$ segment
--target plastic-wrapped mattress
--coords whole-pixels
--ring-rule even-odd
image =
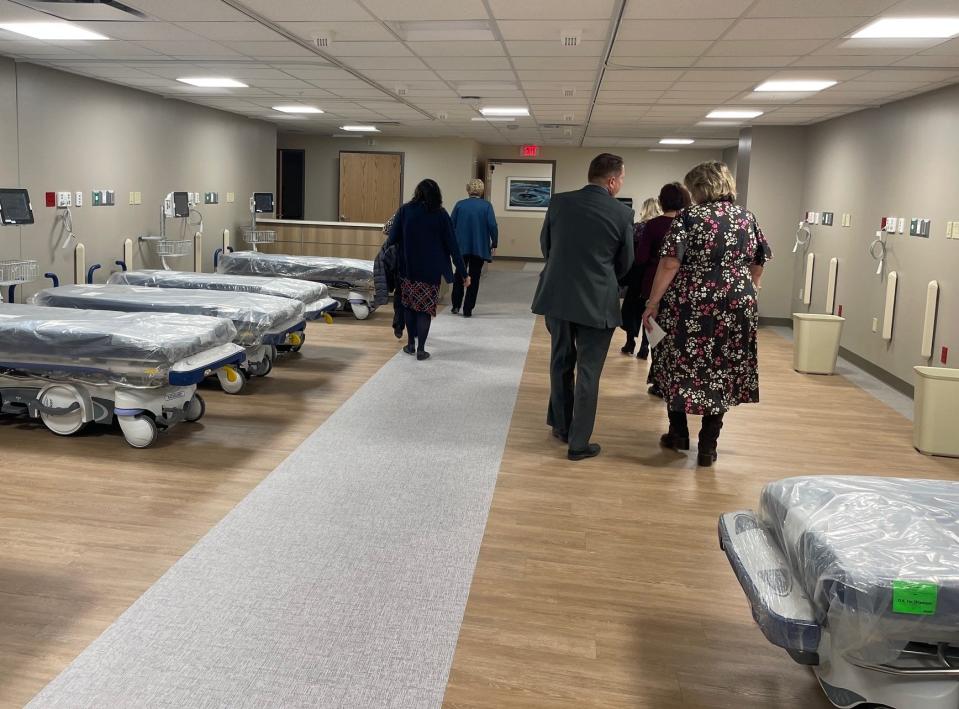
[[[241,276],[217,273],[203,273],[160,270],[116,271],[107,282],[113,284],[171,288],[211,290],[260,294],[297,300],[303,303],[306,316],[311,319],[338,308],[339,304],[329,296],[326,284],[299,279],[256,276]]]
[[[295,329],[302,329],[304,310],[302,303],[291,299],[251,293],[228,293],[206,290],[163,288],[110,284],[72,285],[46,289],[33,296],[33,304],[55,307],[147,313],[177,313],[185,315],[202,315],[224,318],[232,322],[236,329],[235,344],[249,346],[280,343],[286,332]],[[143,322],[148,322],[149,318],[140,316]]]
[[[221,255],[217,269],[219,273],[237,275],[277,276],[301,279],[324,283],[331,287],[364,291],[373,291],[373,261],[344,258],[299,256],[246,251],[238,251]]]
[[[841,476],[790,478],[769,484],[762,491],[759,518],[787,559],[791,569],[812,604],[817,621],[828,629],[833,652],[852,655],[868,663],[892,662],[910,641],[934,644],[959,642],[959,482]]]
[[[237,332],[229,320],[198,315],[192,316],[158,313],[146,318],[139,314],[98,310],[70,309],[0,303],[0,368],[37,372],[52,375],[74,375],[87,379],[116,381],[133,385],[158,386],[166,383],[167,372],[177,362],[220,346],[229,346]]]

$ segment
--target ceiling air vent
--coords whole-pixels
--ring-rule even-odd
[[[567,98],[575,96],[575,88],[565,87],[562,90],[562,95]]]
[[[23,5],[65,20],[108,21],[142,19],[146,17],[144,13],[117,0],[20,0],[18,4]]]
[[[333,44],[333,32],[324,32],[313,35],[312,39],[314,44],[317,48],[322,50],[329,49]]]
[[[570,123],[575,120],[575,117],[574,113],[567,113],[563,115],[563,121],[569,123]]]
[[[408,96],[409,91],[408,87],[404,86],[396,86],[395,91],[397,96],[405,97]]]
[[[561,31],[561,43],[564,47],[571,48],[577,47],[580,44],[582,35],[582,30],[578,29],[566,30]]]

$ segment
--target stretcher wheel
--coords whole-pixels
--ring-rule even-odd
[[[184,414],[184,420],[188,422],[195,422],[201,419],[205,413],[205,402],[199,394],[195,394],[186,405],[183,410]]]
[[[74,411],[62,414],[55,414],[40,412],[40,418],[49,430],[58,435],[67,436],[77,434],[86,427],[87,423],[83,419],[83,409],[78,406]],[[62,386],[51,386],[44,392],[40,403],[46,407],[60,409],[66,409],[75,404],[79,404],[75,392],[70,388]]]
[[[364,320],[368,318],[370,313],[370,309],[368,305],[364,303],[351,303],[351,309],[356,319],[360,320]]]
[[[156,423],[152,417],[142,414],[130,417],[126,416],[118,417],[119,425],[128,444],[135,448],[146,448],[152,445],[156,440],[158,436],[158,428]]]
[[[245,386],[246,378],[242,370],[232,365],[228,365],[219,369],[216,373],[219,382],[224,392],[230,394],[239,394]]]
[[[249,375],[260,377],[265,377],[272,371],[273,365],[273,358],[268,355],[258,362],[256,363],[250,363],[249,368]]]
[[[305,342],[306,336],[305,332],[294,333],[295,337],[291,337],[291,341],[290,352],[299,352],[302,348]]]

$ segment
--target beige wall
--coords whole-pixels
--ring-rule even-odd
[[[274,191],[276,128],[266,123],[37,66],[0,60],[0,172],[5,186],[21,186],[29,189],[36,219],[35,225],[0,228],[0,258],[37,258],[42,271],[53,270],[69,283],[73,273],[73,249],[59,249],[62,233],[55,209],[44,207],[44,191],[83,191],[83,206],[72,208],[74,228],[85,246],[87,264],[103,263],[98,280],[105,278],[106,268],[122,257],[122,239],[159,231],[160,200],[170,191],[220,192],[220,205],[199,205],[204,218],[204,269],[211,270],[212,254],[224,227],[234,232],[249,219],[248,197],[254,191]],[[90,193],[97,188],[116,191],[116,207],[92,207]],[[147,245],[135,248],[135,266],[157,266],[160,262]],[[142,192],[142,205],[130,206],[127,199],[130,191]],[[45,285],[39,282],[21,289],[20,298]],[[226,192],[236,193],[236,203],[226,204]],[[177,261],[191,269],[192,256]],[[19,150],[19,180],[14,168]]]
[[[436,180],[443,193],[445,206],[449,210],[456,201],[466,195],[466,183],[476,175],[477,144],[473,140],[440,138],[434,139],[393,139],[374,137],[375,145],[369,145],[366,139],[337,139],[326,136],[289,133],[279,135],[277,147],[306,150],[306,193],[305,220],[330,221],[338,220],[338,199],[339,177],[338,157],[340,151],[370,151],[399,152],[404,153],[403,200],[410,198],[417,183],[426,177]]]
[[[800,259],[791,253],[794,243],[794,235],[800,219],[805,165],[805,129],[801,127],[756,127],[752,129],[751,148],[748,171],[748,189],[745,204],[755,215],[773,250],[774,258],[767,266],[764,274],[760,299],[760,314],[765,317],[790,317],[792,310],[791,297],[794,281],[794,271]]]
[[[635,207],[639,208],[645,198],[657,195],[663,184],[682,179],[691,167],[704,160],[717,160],[721,158],[721,150],[680,150],[674,153],[650,152],[646,149],[611,148],[607,150],[623,157],[626,165],[626,179],[619,197],[633,197]],[[556,179],[553,192],[560,192],[578,189],[585,185],[590,161],[605,149],[543,146],[537,159],[556,161]],[[539,235],[542,217],[537,220],[512,220],[500,224],[500,244],[509,244],[509,252],[501,249],[500,254],[540,258]],[[482,159],[522,160],[516,157],[519,150],[517,146],[493,146],[483,145]]]
[[[552,163],[497,162],[493,171],[490,183],[487,187],[487,197],[493,205],[499,231],[499,243],[497,254],[501,256],[535,258],[541,258],[539,239],[545,212],[507,210],[507,177],[552,177],[553,167]]]
[[[946,222],[959,220],[959,189],[956,185],[959,145],[956,120],[959,115],[959,85],[810,127],[807,137],[808,156],[801,199],[795,220],[805,211],[834,211],[836,225],[813,227],[811,250],[817,255],[811,312],[824,312],[828,264],[832,257],[840,258],[837,303],[844,305],[845,324],[843,346],[905,381],[913,383],[913,365],[930,363],[920,357],[920,342],[927,284],[932,280],[940,281],[940,302],[933,363],[938,363],[939,346],[950,346],[950,367],[959,365],[959,241],[945,239]],[[885,281],[875,274],[877,265],[866,252],[884,215],[906,217],[906,234],[890,236],[887,269],[898,271],[898,296],[892,342],[887,343],[872,331],[872,319],[883,315]],[[908,221],[911,216],[932,219],[930,239],[908,236]],[[797,269],[789,303],[793,311],[805,311],[797,297],[801,283]],[[843,212],[852,214],[852,229],[838,226]],[[754,161],[760,152],[754,145]]]

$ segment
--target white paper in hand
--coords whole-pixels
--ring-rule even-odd
[[[665,332],[652,317],[650,321],[651,328],[647,329],[646,333],[650,348],[654,348],[658,346],[666,336]]]

